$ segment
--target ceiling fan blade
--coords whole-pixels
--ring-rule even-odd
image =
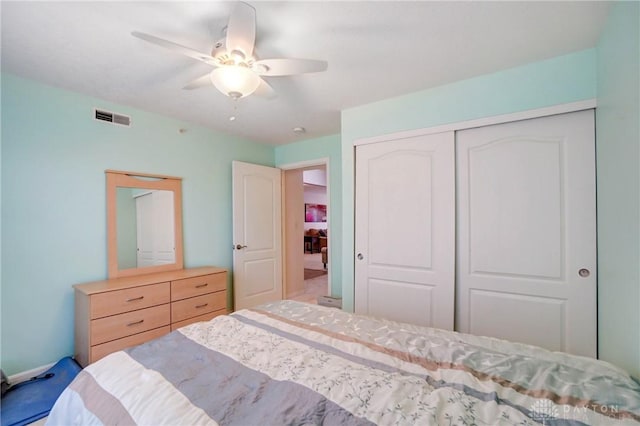
[[[328,65],[326,61],[302,59],[265,59],[254,62],[253,68],[256,72],[258,74],[262,76],[280,76],[318,72],[324,71],[327,69]]]
[[[213,66],[217,66],[218,64],[215,58],[209,55],[181,45],[149,34],[133,31],[131,35],[151,43],[168,49],[206,63]]]
[[[185,86],[184,85],[183,90],[191,90],[196,89],[207,86],[212,86],[212,83],[210,75],[212,73],[208,73],[192,81]]]
[[[256,96],[268,99],[273,99],[277,97],[277,93],[275,91],[265,80],[261,78],[260,80],[260,84],[256,90],[252,95],[256,95]]]
[[[256,16],[255,9],[248,4],[239,2],[230,16],[226,32],[226,50],[230,53],[235,50],[243,53],[247,59],[252,56],[255,42],[256,30]]]

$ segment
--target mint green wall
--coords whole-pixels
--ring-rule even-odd
[[[348,236],[343,239],[342,286],[343,306],[348,310],[353,310],[354,294],[354,154],[353,142],[357,139],[408,130],[417,129],[516,112],[560,104],[595,98],[596,94],[596,55],[595,48],[575,53],[410,94],[342,111],[342,162],[343,190],[342,197],[343,235]]]
[[[307,140],[291,144],[278,146],[275,149],[275,163],[277,167],[316,159],[329,158],[329,168],[328,172],[330,189],[329,210],[329,259],[331,278],[331,294],[340,298],[342,291],[341,281],[342,271],[342,257],[341,250],[343,242],[341,207],[342,203],[341,150],[340,135],[332,135],[319,138]]]
[[[105,168],[179,176],[183,177],[183,221],[185,266],[215,265],[228,268],[232,267],[231,160],[238,160],[274,166],[273,148],[172,119],[3,74],[1,84],[2,136],[2,302],[1,354],[3,370],[10,374],[46,364],[73,353],[73,284],[106,278]],[[92,108],[96,106],[132,116],[132,125],[129,129],[92,120]],[[183,135],[177,131],[181,128],[189,129]]]
[[[598,105],[596,117],[597,143],[598,248],[599,354],[601,358],[624,368],[640,379],[640,105],[640,4],[636,2],[619,3],[613,7],[597,48],[598,60]]]
[[[595,48],[461,81],[406,95],[342,111],[342,139],[344,145],[351,145],[353,139],[380,135],[402,131],[416,129],[544,107],[587,99],[596,98],[596,55]],[[352,141],[346,141],[345,132]]]

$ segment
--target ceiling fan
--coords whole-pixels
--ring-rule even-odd
[[[303,59],[259,59],[255,53],[256,21],[256,13],[254,8],[248,4],[239,2],[230,15],[224,38],[216,42],[210,54],[200,52],[173,42],[147,34],[136,31],[132,32],[133,36],[195,59],[214,67],[213,71],[187,84],[184,89],[195,89],[213,84],[219,91],[234,99],[238,99],[253,94],[267,98],[276,97],[275,90],[261,77],[282,76],[323,71],[327,70],[327,61]]]

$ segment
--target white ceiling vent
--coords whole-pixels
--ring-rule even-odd
[[[96,109],[94,107],[94,119],[120,125],[129,127],[131,124],[131,117],[124,115],[104,110]]]

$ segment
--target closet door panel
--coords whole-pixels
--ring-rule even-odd
[[[449,133],[429,135],[358,146],[356,150],[356,291],[355,308],[356,312],[380,316],[396,320],[449,329],[453,328],[454,283],[454,217],[455,213],[454,180],[454,135]]]
[[[596,288],[594,123],[592,110],[461,131],[456,134],[457,151],[458,204],[457,327],[460,331],[493,336],[586,356],[596,356]]]
[[[512,294],[508,292],[471,289],[469,293],[470,319],[470,329],[468,330],[471,334],[495,336],[515,342],[523,341],[522,330],[526,330],[526,343],[546,347],[547,349],[559,351],[566,345],[564,341],[564,333],[558,332],[559,328],[557,325],[566,322],[566,305],[565,300],[556,298],[533,296],[521,294]],[[530,324],[537,324],[531,328]]]
[[[395,281],[391,280],[369,279],[369,295],[368,299],[369,309],[368,315],[387,318],[393,320],[407,322],[415,324],[431,324],[434,322],[433,315],[434,308],[433,303],[433,291],[435,286]],[[402,298],[396,297],[399,292],[403,294]]]
[[[563,262],[562,255],[564,251],[562,193],[563,184],[562,177],[564,170],[561,139],[541,139],[533,137],[511,137],[467,150],[469,178],[468,183],[469,205],[472,210],[469,219],[470,270],[474,273],[481,273],[557,279],[562,276]]]
[[[432,176],[433,170],[431,153],[405,150],[385,154],[371,159],[368,164],[369,179],[368,202],[369,245],[370,265],[394,265],[400,267],[422,269],[430,269],[432,265],[431,253],[432,229]]]

